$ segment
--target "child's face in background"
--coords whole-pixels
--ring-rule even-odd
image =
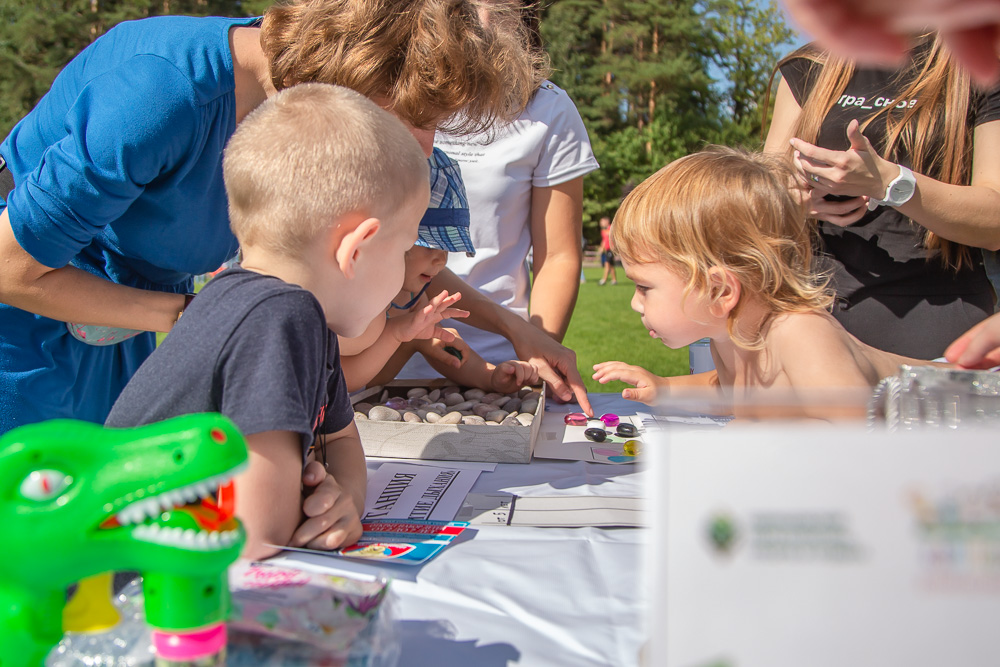
[[[640,316],[645,327],[649,330],[651,337],[659,339],[667,346],[673,349],[681,348],[703,338],[715,336],[726,332],[726,319],[714,316],[710,313],[708,298],[697,290],[685,296],[686,281],[680,275],[660,264],[652,263],[633,264],[622,261],[625,274],[636,284],[631,306]]]
[[[406,269],[402,289],[414,293],[418,292],[446,266],[449,251],[415,245],[406,252],[405,261]]]

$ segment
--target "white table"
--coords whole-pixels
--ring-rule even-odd
[[[447,666],[476,667],[527,665],[570,667],[638,665],[638,653],[643,642],[640,557],[648,532],[644,529],[612,528],[536,528],[501,526],[472,526],[438,556],[420,567],[380,566],[317,555],[289,552],[274,559],[285,564],[332,570],[381,571],[394,578],[393,588],[398,602],[396,626],[402,645],[399,667]],[[481,473],[472,493],[506,492],[521,495],[576,495],[641,496],[642,474],[635,465],[614,465],[534,459],[529,465],[498,464],[495,471]],[[595,411],[630,415],[643,406],[625,401],[617,394],[591,394]],[[568,407],[551,405],[544,418],[561,420]]]

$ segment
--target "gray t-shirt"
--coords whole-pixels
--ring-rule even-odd
[[[113,427],[134,427],[189,413],[219,412],[231,418],[245,436],[276,429],[301,433],[304,457],[319,433],[332,433],[346,427],[354,417],[341,368],[336,335],[328,329],[322,310],[312,293],[276,278],[236,268],[221,272],[202,289],[164,341],[136,372],[114,405],[105,425]]]

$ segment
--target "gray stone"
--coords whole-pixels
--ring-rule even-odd
[[[539,401],[536,399],[529,399],[522,402],[519,410],[523,413],[529,413],[533,414],[537,410]]]
[[[369,403],[365,402],[360,402],[354,405],[355,411],[364,414],[366,417],[373,406]]]
[[[460,393],[445,394],[442,400],[445,405],[449,406],[453,406],[467,401]]]
[[[486,425],[486,421],[483,417],[475,415],[470,415],[462,417],[462,424],[467,425]]]
[[[437,423],[442,424],[458,424],[462,421],[463,415],[459,412],[452,411],[443,416],[439,419]]]
[[[534,416],[533,414],[525,413],[519,413],[515,419],[523,426],[531,426],[533,422]]]
[[[427,396],[428,390],[424,388],[420,387],[415,387],[407,390],[407,398],[415,398]]]
[[[460,412],[468,410],[472,410],[474,405],[476,405],[475,401],[468,400],[455,404],[449,406],[451,410]]]
[[[486,415],[493,411],[497,409],[494,405],[490,404],[480,403],[473,406],[473,413],[485,419]]]
[[[491,421],[500,422],[510,414],[504,410],[493,410],[485,416],[486,421]]]
[[[425,416],[425,421],[432,424],[437,423],[441,420],[441,415],[437,413],[428,411]]]
[[[389,396],[389,394],[388,390],[383,390],[383,391],[378,402],[380,403],[384,403],[388,400]]]
[[[437,402],[439,398],[440,398],[442,394],[441,389],[435,389],[431,391],[427,394],[427,399],[432,402]]]
[[[515,413],[519,411],[522,407],[522,403],[521,399],[517,398],[512,398],[503,405],[503,409],[511,413]]]
[[[354,419],[358,421],[367,421],[368,419],[367,415],[361,412],[357,411],[355,411],[354,415]]]
[[[408,400],[408,405],[413,408],[422,408],[431,403],[431,401],[424,397],[416,397]]]
[[[403,421],[413,423],[422,423],[423,419],[415,411],[408,410],[403,413]]]
[[[506,426],[519,426],[523,425],[518,421],[516,414],[509,415],[500,422],[501,425]]]
[[[427,410],[442,415],[447,411],[448,411],[448,407],[443,403],[432,403],[422,407]]]
[[[374,406],[369,412],[369,419],[377,421],[386,421],[397,422],[402,420],[401,414],[397,411],[391,408],[384,406]]]
[[[445,396],[454,393],[460,393],[460,388],[454,385],[449,385],[441,388],[442,396]]]
[[[505,395],[497,392],[491,392],[482,396],[480,400],[485,403],[493,403]]]
[[[537,401],[540,397],[540,392],[532,390],[525,394],[522,400],[526,401],[529,400],[535,400]]]
[[[486,394],[482,389],[474,388],[465,391],[463,395],[466,400],[479,400]]]
[[[498,408],[503,408],[513,398],[506,395],[502,395],[490,403]]]

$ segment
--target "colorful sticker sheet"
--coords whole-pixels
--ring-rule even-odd
[[[404,565],[418,565],[434,557],[464,531],[469,524],[461,521],[448,521],[377,520],[362,523],[364,532],[362,537],[356,544],[339,549],[331,553],[351,558],[389,562]]]

